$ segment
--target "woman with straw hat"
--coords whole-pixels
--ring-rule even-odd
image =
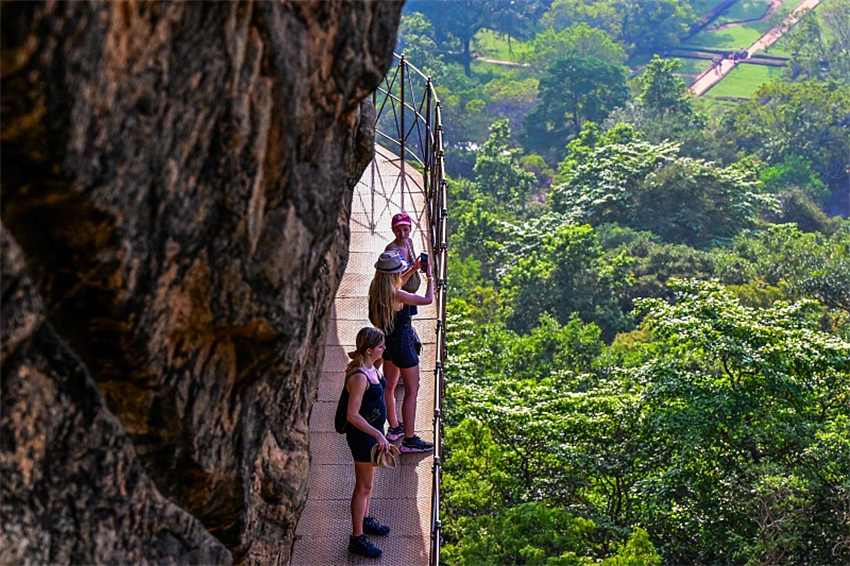
[[[401,444],[401,452],[425,452],[433,449],[433,444],[423,440],[415,434],[415,417],[420,378],[419,358],[415,345],[415,332],[412,326],[410,310],[411,306],[428,305],[433,301],[434,286],[430,263],[426,264],[426,291],[424,297],[401,289],[406,280],[401,273],[410,274],[407,265],[396,251],[389,251],[381,254],[375,265],[376,272],[369,289],[369,317],[372,323],[386,334],[386,349],[383,356],[388,391],[393,392],[400,376],[404,379],[404,395],[402,405],[402,422],[399,421],[393,395],[388,395],[386,399],[389,425],[388,438],[393,439],[390,431],[402,429],[404,437]]]

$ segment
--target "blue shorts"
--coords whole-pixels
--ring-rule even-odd
[[[346,440],[355,462],[371,462],[371,453],[372,447],[378,442],[375,438],[350,424],[348,424],[349,429],[346,433]],[[385,421],[381,420],[373,425],[378,431],[384,431]]]
[[[411,325],[396,330],[385,338],[385,344],[386,348],[383,354],[383,359],[392,362],[397,368],[404,369],[419,365],[419,357],[416,352],[414,344],[414,331]]]

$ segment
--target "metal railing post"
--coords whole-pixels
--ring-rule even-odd
[[[422,166],[423,186],[425,192],[427,221],[431,231],[430,241],[435,271],[435,298],[437,311],[434,383],[435,392],[433,425],[434,429],[434,462],[432,468],[432,487],[429,566],[439,566],[442,529],[440,517],[440,502],[443,454],[443,403],[446,387],[444,370],[447,353],[446,338],[447,284],[447,190],[441,104],[437,97],[431,80],[407,62],[404,56],[395,55],[399,58],[399,64],[392,81],[385,79],[386,88],[378,90],[384,97],[381,105],[375,104],[377,112],[376,120],[380,120],[387,103],[395,118],[396,131],[394,138],[376,128],[376,137],[397,145],[401,161],[399,165],[402,178],[401,206],[404,210],[407,140],[406,117],[408,98],[414,94],[412,83],[408,92],[406,82],[410,76],[419,76],[426,81],[424,100],[418,103],[412,99],[410,109],[414,127],[419,131],[423,122],[425,133],[424,140],[420,137],[410,156]],[[393,93],[396,78],[400,79],[400,90],[397,97]],[[424,107],[425,115],[420,114]]]
[[[405,116],[406,112],[405,103],[406,79],[405,74],[406,64],[404,55],[402,55],[400,61],[400,74],[401,86],[400,97],[401,101],[400,110],[400,129],[398,134],[400,149],[401,189],[401,209],[404,210],[404,200],[406,175],[405,172],[405,141],[406,136],[405,131]]]

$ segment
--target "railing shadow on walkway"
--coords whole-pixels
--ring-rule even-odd
[[[445,356],[447,200],[441,107],[430,79],[406,62],[403,56],[396,56],[397,63],[373,97],[377,112],[376,137],[376,157],[361,177],[353,196],[349,226],[351,237],[348,266],[334,301],[319,389],[310,420],[311,469],[310,494],[298,525],[292,555],[292,564],[361,564],[365,560],[346,553],[344,544],[350,524],[348,501],[354,478],[344,440],[333,431],[332,424],[348,350],[352,350],[357,329],[368,323],[366,310],[368,283],[374,271],[373,260],[391,238],[388,221],[397,210],[405,210],[413,218],[418,250],[429,251],[435,275],[435,301],[416,316],[419,325],[432,325],[433,333],[419,329],[423,344],[421,367],[423,371],[417,422],[416,430],[427,436],[427,407],[433,399],[433,454],[404,454],[396,470],[379,470],[371,505],[377,516],[390,520],[394,532],[379,544],[384,550],[383,564],[440,564],[441,525],[439,512],[442,462],[442,406],[445,389],[443,370]],[[427,474],[429,457],[432,461],[430,483]],[[400,407],[402,392],[393,392]],[[427,377],[433,367],[433,382]]]

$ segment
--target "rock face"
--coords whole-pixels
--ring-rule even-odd
[[[68,349],[46,321],[40,299],[26,274],[22,253],[4,228],[0,228],[0,251],[2,255],[2,392],[0,420],[3,448],[0,458],[3,470],[2,509],[3,534],[0,561],[4,564],[86,564],[90,563],[221,564],[231,562],[230,553],[197,520],[162,497],[143,470],[130,441],[116,418],[110,413],[81,361]]]
[[[288,563],[293,529],[305,501],[309,462],[307,422],[316,391],[330,306],[346,263],[351,189],[372,156],[374,112],[367,98],[390,64],[402,1],[346,1],[0,3],[2,30],[2,222],[11,234],[3,235],[2,418],[2,522],[0,562],[227,562],[222,543],[237,563]]]

